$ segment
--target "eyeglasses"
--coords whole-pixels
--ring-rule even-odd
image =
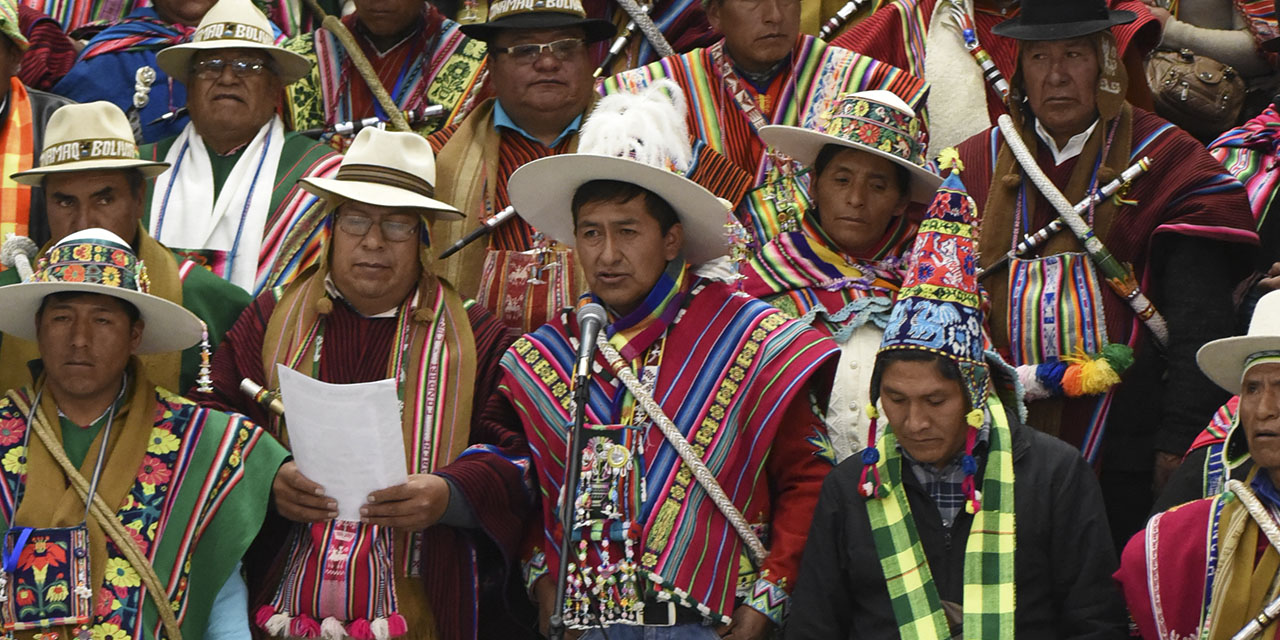
[[[578,38],[569,38],[542,44],[521,44],[510,47],[490,49],[491,51],[505,54],[510,56],[516,61],[522,63],[532,63],[542,56],[543,51],[550,51],[555,58],[560,61],[565,61],[578,52],[585,46],[585,40]]]
[[[240,58],[228,61],[221,58],[209,58],[196,62],[192,65],[194,74],[201,79],[212,80],[220,77],[224,68],[230,66],[234,76],[241,78],[259,75],[265,70],[270,69],[269,63],[260,59],[246,58]]]
[[[382,237],[389,242],[404,242],[414,239],[419,226],[417,222],[406,222],[384,218],[379,221]],[[362,237],[368,234],[374,223],[374,219],[367,216],[350,214],[337,216],[336,225],[338,229],[353,236]]]

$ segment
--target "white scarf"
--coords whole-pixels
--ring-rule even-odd
[[[939,1],[932,13],[926,37],[925,78],[931,87],[926,102],[930,122],[928,158],[936,157],[941,150],[957,145],[975,134],[985,130],[991,125],[987,104],[987,91],[981,68],[964,46],[961,36],[948,26],[946,3]],[[973,18],[972,1],[964,3],[969,16]]]
[[[172,166],[156,179],[151,206],[149,231],[155,239],[170,248],[226,251],[231,267],[229,280],[247,291],[253,292],[258,270],[259,254],[270,209],[275,177],[283,146],[284,128],[279,115],[262,127],[243,152],[214,201],[213,171],[206,146],[192,123],[188,124],[172,145],[164,160]]]

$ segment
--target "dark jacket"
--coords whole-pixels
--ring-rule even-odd
[[[40,154],[43,148],[45,129],[47,123],[54,111],[63,106],[74,102],[61,96],[28,88],[31,110],[31,117],[33,136],[33,152],[35,156],[32,166],[38,166]],[[32,187],[28,236],[40,247],[50,239],[50,230],[47,217],[43,189],[39,187]],[[0,122],[7,122],[8,115],[8,102],[5,109],[0,115]]]
[[[1011,417],[1016,513],[1016,637],[1043,640],[1058,638],[1125,638],[1123,601],[1110,576],[1118,566],[1099,489],[1094,474],[1075,449],[1059,440],[1019,424]],[[859,456],[853,456],[837,467],[824,482],[806,546],[785,631],[786,640],[895,639],[899,636],[863,498],[857,489],[863,465]],[[911,471],[903,472],[909,503],[941,599],[962,603],[964,550],[973,516],[962,511],[949,531],[943,528],[938,511]]]

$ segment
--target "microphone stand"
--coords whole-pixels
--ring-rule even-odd
[[[566,628],[564,614],[569,558],[573,528],[576,499],[576,489],[580,479],[582,448],[582,435],[586,406],[589,400],[590,378],[590,366],[584,371],[577,371],[575,377],[574,405],[575,409],[574,420],[570,437],[570,449],[566,464],[566,475],[560,512],[560,521],[562,532],[559,548],[559,561],[554,607],[549,618],[549,640],[563,640]]]

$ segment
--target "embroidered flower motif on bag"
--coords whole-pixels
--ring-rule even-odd
[[[105,576],[108,583],[114,586],[133,587],[138,587],[141,583],[139,575],[126,559],[120,558],[110,558],[108,561]]]
[[[45,595],[47,601],[54,602],[65,602],[69,594],[67,583],[59,582],[47,587]]]

